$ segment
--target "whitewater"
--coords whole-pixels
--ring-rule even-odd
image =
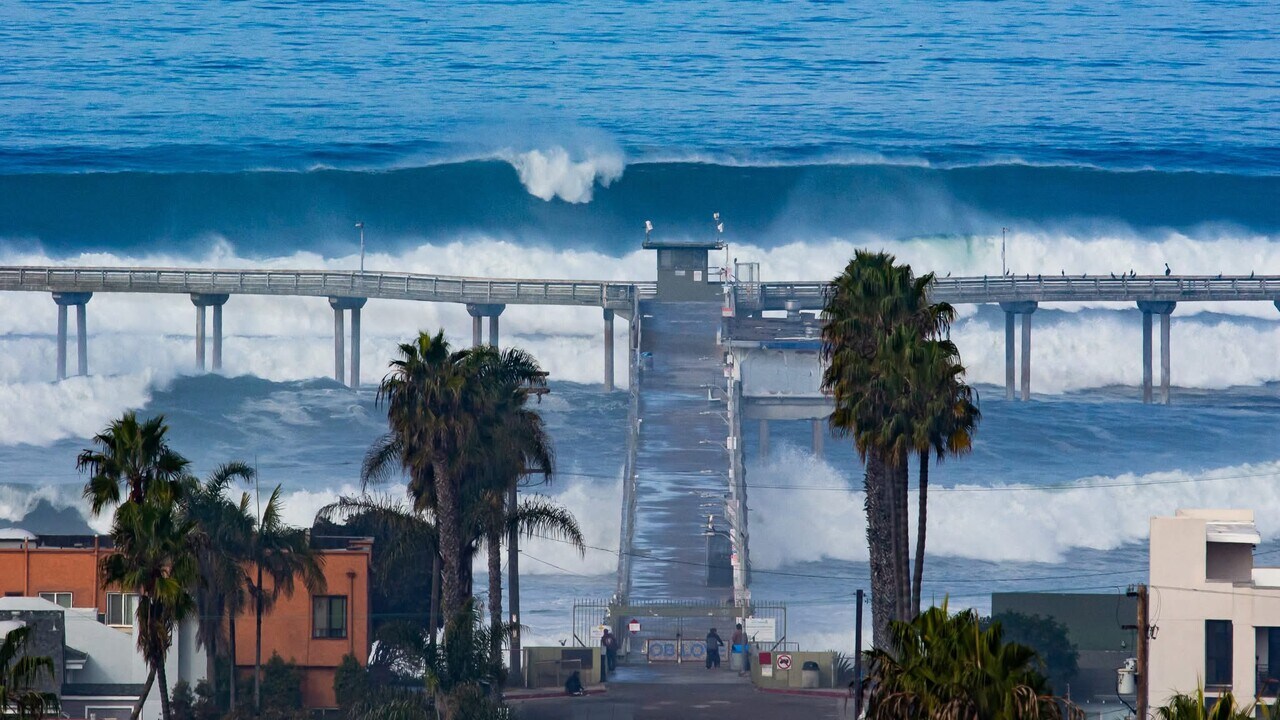
[[[0,264],[323,269],[358,268],[357,221],[366,223],[366,269],[475,276],[653,280],[654,256],[640,249],[646,219],[663,239],[711,238],[720,212],[732,258],[760,263],[763,280],[827,280],[857,248],[883,249],[938,275],[1000,275],[1003,260],[1014,274],[1104,276],[1113,273],[1280,274],[1280,7],[1250,0],[1092,8],[1061,2],[830,4],[487,2],[357,4],[287,0],[266,5],[179,2],[0,4]],[[1042,305],[1034,316],[1031,404],[1003,401],[1003,314],[993,307],[962,306],[953,332],[985,414],[972,456],[946,461],[933,475],[926,596],[986,608],[992,589],[1117,591],[1145,578],[1146,517],[1196,505],[1246,505],[1256,510],[1264,538],[1279,534],[1280,311],[1268,303],[1180,303],[1173,317],[1173,406],[1141,406],[1140,315],[1132,305]],[[177,445],[202,471],[232,457],[256,463],[265,482],[285,485],[290,522],[307,526],[318,507],[359,489],[358,462],[386,421],[372,393],[398,343],[416,331],[443,329],[454,343],[468,342],[471,323],[462,306],[370,300],[363,313],[361,392],[332,382],[332,313],[322,299],[236,296],[226,305],[223,373],[196,373],[192,306],[182,297],[97,294],[88,305],[90,376],[53,383],[55,306],[45,295],[0,294],[0,523],[30,523],[54,510],[63,529],[103,528],[82,506],[74,455],[126,408],[167,415]],[[599,309],[507,307],[502,342],[530,349],[551,373],[552,393],[540,404],[558,448],[560,477],[543,491],[572,509],[588,535],[585,556],[546,540],[526,547],[525,619],[535,642],[565,639],[573,597],[608,597],[616,565],[626,393],[601,393],[603,341]],[[859,465],[848,443],[829,439],[822,458],[807,452],[809,428],[775,423],[771,457],[748,456],[755,597],[787,601],[801,640],[848,650],[852,642],[852,594],[868,582]],[[616,367],[625,367],[625,323],[616,323]]]

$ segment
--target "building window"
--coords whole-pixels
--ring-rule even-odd
[[[113,626],[130,627],[135,623],[138,595],[129,593],[107,593],[107,603],[106,624]]]
[[[318,596],[313,598],[313,638],[345,638],[347,634],[347,596]]]
[[[1205,670],[1204,681],[1207,689],[1229,689],[1232,684],[1232,622],[1227,620],[1205,620]]]
[[[52,602],[64,608],[72,608],[72,592],[41,592],[37,595],[42,599]]]

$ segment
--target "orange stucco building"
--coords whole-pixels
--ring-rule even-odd
[[[284,596],[263,616],[262,655],[264,664],[274,652],[302,669],[302,694],[306,708],[334,708],[333,675],[343,656],[349,653],[365,664],[370,649],[369,574],[373,541],[367,538],[313,538],[313,545],[322,553],[326,590],[313,595],[300,580],[292,597]],[[100,536],[43,536],[32,539],[0,541],[0,595],[41,597],[68,608],[96,608],[102,623],[126,629],[132,625],[133,596],[102,587],[98,566],[100,558],[111,552],[110,538]],[[237,617],[237,666],[242,674],[251,677],[254,664],[255,624],[252,610]]]

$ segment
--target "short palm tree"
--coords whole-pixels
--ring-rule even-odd
[[[874,720],[1060,720],[1067,718],[1083,720],[1083,713],[1077,707],[1052,694],[1045,677],[1038,670],[1036,652],[1026,646],[1004,642],[998,622],[983,630],[977,613],[969,609],[952,615],[945,604],[929,609],[910,622],[894,621],[891,625],[891,641],[887,647],[874,649],[869,655],[871,692],[866,715]]]
[[[1256,717],[1275,718],[1275,708],[1264,704],[1243,706],[1239,705],[1234,695],[1228,691],[1217,697],[1207,697],[1202,686],[1192,694],[1176,694],[1168,700],[1167,704],[1156,709],[1156,716],[1162,720],[1252,720]]]
[[[250,497],[242,491],[238,503],[228,497],[227,492],[233,481],[252,482],[256,475],[255,469],[243,463],[233,462],[221,465],[202,482],[190,479],[185,501],[188,515],[195,527],[198,544],[197,557],[201,580],[196,590],[198,613],[197,639],[206,650],[207,660],[206,674],[215,698],[219,696],[217,662],[224,657],[230,658],[227,707],[234,708],[237,700],[236,647],[236,616],[244,610],[250,578],[247,571],[254,518],[250,511]]]
[[[911,367],[912,402],[917,404],[912,429],[913,444],[918,460],[918,504],[917,531],[910,610],[912,617],[919,614],[927,531],[927,508],[930,454],[939,462],[947,457],[965,454],[972,450],[972,436],[981,418],[976,391],[964,382],[965,367],[960,363],[958,350],[950,340],[928,340],[919,344],[920,351]]]
[[[0,717],[12,717],[21,720],[36,720],[59,710],[59,699],[57,693],[39,689],[42,679],[52,683],[55,676],[54,663],[50,657],[26,655],[25,651],[32,631],[31,627],[20,627],[8,632],[0,641]]]
[[[254,569],[248,588],[255,612],[255,651],[254,706],[256,712],[261,712],[262,657],[262,622],[264,613],[269,610],[281,596],[293,596],[298,577],[312,594],[323,593],[325,588],[322,556],[311,548],[306,530],[291,527],[282,520],[281,486],[277,485],[259,516],[255,520],[249,539],[247,556]]]
[[[90,475],[84,490],[84,497],[90,501],[92,512],[97,517],[105,508],[118,505],[122,500],[121,489],[127,490],[127,501],[141,503],[150,486],[160,483],[179,485],[187,475],[189,462],[169,447],[167,437],[168,427],[160,415],[140,422],[134,411],[128,411],[93,438],[94,447],[81,452],[77,459],[77,469]]]

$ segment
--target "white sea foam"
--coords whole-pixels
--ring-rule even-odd
[[[931,487],[929,495],[928,554],[988,561],[1060,562],[1073,549],[1109,550],[1146,540],[1150,516],[1173,514],[1178,508],[1223,506],[1224,498],[1247,498],[1264,537],[1280,536],[1280,462],[1225,467],[1199,472],[1180,471],[1082,478],[1068,486],[1048,490],[1026,485]],[[848,488],[861,486],[861,469],[834,467],[797,448],[780,448],[764,466],[749,468],[748,483],[775,486],[750,489],[752,565],[764,571],[797,562],[830,559],[865,561],[868,555],[865,537],[864,493]],[[910,502],[913,529],[917,510],[914,493]]]
[[[516,170],[521,182],[530,194],[547,201],[557,198],[570,203],[590,203],[596,185],[607,187],[622,176],[625,164],[622,154],[617,151],[587,152],[584,157],[575,156],[563,147],[555,146],[544,150],[536,149],[510,155],[507,159]]]

